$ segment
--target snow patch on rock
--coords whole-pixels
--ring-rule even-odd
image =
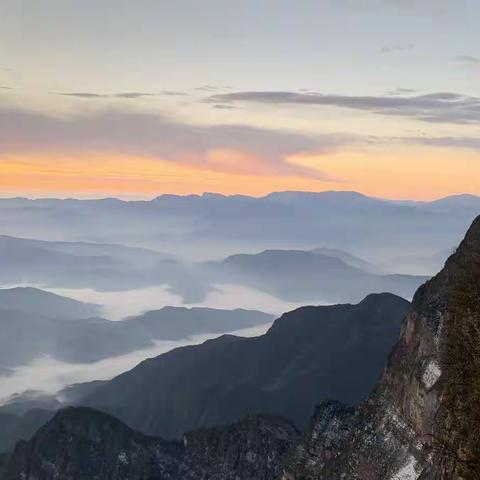
[[[391,480],[417,480],[421,473],[417,473],[416,468],[417,462],[415,458],[411,455],[410,455],[403,467],[391,477]]]
[[[126,465],[128,464],[128,458],[126,453],[122,451],[118,456],[118,461],[123,464]]]
[[[428,389],[432,388],[437,381],[441,375],[441,370],[437,362],[433,360],[430,360],[425,368],[422,376],[422,380],[427,390]]]

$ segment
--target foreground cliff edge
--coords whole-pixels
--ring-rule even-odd
[[[312,479],[325,480],[480,480],[480,217],[476,218],[457,251],[447,261],[443,270],[418,290],[412,304],[412,309],[405,321],[399,341],[390,355],[382,376],[370,397],[354,412],[330,402],[319,406],[308,431],[302,440],[285,459],[284,480]]]
[[[232,426],[198,431],[187,435],[184,442],[167,442],[135,432],[113,417],[90,409],[80,408],[61,411],[29,441],[18,444],[6,467],[5,480],[95,479],[110,480],[178,480],[182,479],[223,480],[272,480],[282,476],[287,480],[478,480],[480,476],[480,216],[471,226],[464,240],[440,273],[416,292],[412,308],[405,321],[399,341],[390,355],[382,376],[370,397],[355,411],[335,402],[325,402],[318,407],[308,430],[298,443],[295,429],[287,422],[276,418],[253,417]]]

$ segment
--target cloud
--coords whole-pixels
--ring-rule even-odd
[[[36,112],[4,107],[0,109],[0,150],[4,155],[13,154],[96,154],[142,156],[224,172],[307,176],[311,178],[327,179],[319,171],[288,163],[288,157],[302,152],[327,153],[355,140],[350,138],[331,135],[317,136],[278,130],[257,128],[243,125],[223,125],[201,126],[178,122],[161,115],[121,109],[115,109],[84,113],[69,117],[56,117]]]
[[[217,104],[212,106],[214,107],[212,108],[219,109],[235,109],[236,107],[232,105]]]
[[[427,122],[463,124],[480,124],[480,98],[476,97],[447,92],[442,92],[413,96],[409,95],[383,96],[358,96],[336,95],[316,93],[303,93],[283,91],[246,91],[212,95],[206,99],[207,102],[227,104],[237,102],[251,102],[271,104],[290,104],[320,106],[332,106],[367,111],[378,114],[393,116],[401,116]]]
[[[455,148],[461,148],[473,150],[480,150],[480,138],[468,137],[428,137],[424,136],[422,137],[413,137],[404,138],[403,141],[410,143],[414,143],[428,145],[433,146]]]
[[[387,45],[380,48],[380,53],[385,54],[391,54],[393,53],[411,50],[416,46],[412,43],[407,43],[409,44],[403,44]]]
[[[401,95],[399,96],[405,95],[409,95],[415,93],[416,91],[415,89],[405,88],[397,88],[393,90],[387,93],[389,94],[387,95],[394,96]]]
[[[68,96],[73,97],[90,99],[119,98],[134,99],[149,96],[155,96],[155,93],[147,92],[124,92],[108,94],[102,94],[91,92],[64,92],[60,93],[56,93],[56,95]]]
[[[457,60],[465,64],[469,65],[480,66],[480,58],[478,57],[467,55],[460,55],[456,57]]]
[[[198,91],[211,92],[218,91],[219,89],[220,88],[215,86],[209,85],[203,85],[205,86],[197,87],[194,89]]]
[[[7,86],[0,86],[0,89],[11,90],[14,88]]]
[[[171,91],[166,90],[161,92],[163,95],[170,96],[186,96],[187,94],[183,92]]]
[[[122,93],[117,93],[112,95],[113,97],[122,98],[136,98],[154,96],[156,95],[154,93],[140,92],[124,92]]]

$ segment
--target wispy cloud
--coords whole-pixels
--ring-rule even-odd
[[[389,92],[388,91],[388,95],[393,96],[397,96],[410,95],[414,94],[417,90],[409,88],[397,88],[393,90]]]
[[[305,152],[323,154],[355,141],[351,138],[332,135],[315,136],[280,130],[258,128],[242,125],[223,125],[201,126],[178,122],[165,116],[122,109],[116,109],[84,113],[69,117],[55,117],[35,112],[16,109],[0,108],[0,151],[4,154],[96,154],[142,156],[224,172],[307,176],[311,178],[327,179],[319,171],[288,163],[289,156]]]
[[[447,92],[441,92],[422,95],[408,95],[356,96],[323,94],[319,93],[302,93],[286,91],[247,91],[213,95],[205,100],[209,102],[225,104],[237,102],[251,102],[271,104],[291,104],[315,106],[332,106],[367,111],[378,114],[393,116],[399,116],[411,118],[425,122],[464,124],[480,124],[480,98],[476,97]]]
[[[480,138],[468,137],[434,137],[421,136],[417,137],[410,137],[403,139],[404,142],[421,144],[440,147],[461,148],[472,150],[480,150]]]
[[[220,88],[216,86],[208,85],[203,85],[205,86],[196,87],[195,90],[199,91],[208,92],[212,92],[220,90]]]
[[[123,92],[117,93],[103,94],[92,92],[62,92],[60,93],[56,93],[56,95],[67,96],[79,98],[92,99],[118,98],[134,99],[144,97],[149,97],[157,95],[151,92]]]
[[[477,57],[469,55],[460,55],[455,58],[462,63],[469,65],[480,66],[480,57]]]
[[[184,92],[182,92],[174,91],[165,90],[161,92],[163,95],[170,96],[184,96],[188,95]]]
[[[411,50],[416,46],[412,43],[405,43],[407,44],[402,44],[386,45],[380,48],[380,53],[385,54],[391,54],[393,53]]]
[[[212,106],[214,107],[212,108],[219,109],[224,109],[228,110],[231,109],[235,109],[236,107],[232,105],[216,104]]]

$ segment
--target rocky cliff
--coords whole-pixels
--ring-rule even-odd
[[[419,289],[415,296],[411,311],[405,321],[400,339],[388,359],[383,375],[370,397],[353,414],[339,405],[325,404],[321,405],[303,439],[285,459],[284,479],[293,480],[457,480],[478,480],[480,476],[480,216],[473,223],[464,240],[439,274]]]
[[[279,477],[282,456],[292,446],[298,435],[296,430],[289,422],[273,417],[260,416],[248,418],[231,426],[220,428],[204,429],[185,435],[181,442],[168,442],[156,437],[149,437],[133,430],[112,416],[92,409],[80,407],[62,410],[28,442],[19,442],[8,463],[3,479],[8,480],[158,480],[235,480],[239,479],[262,480],[273,480]]]

